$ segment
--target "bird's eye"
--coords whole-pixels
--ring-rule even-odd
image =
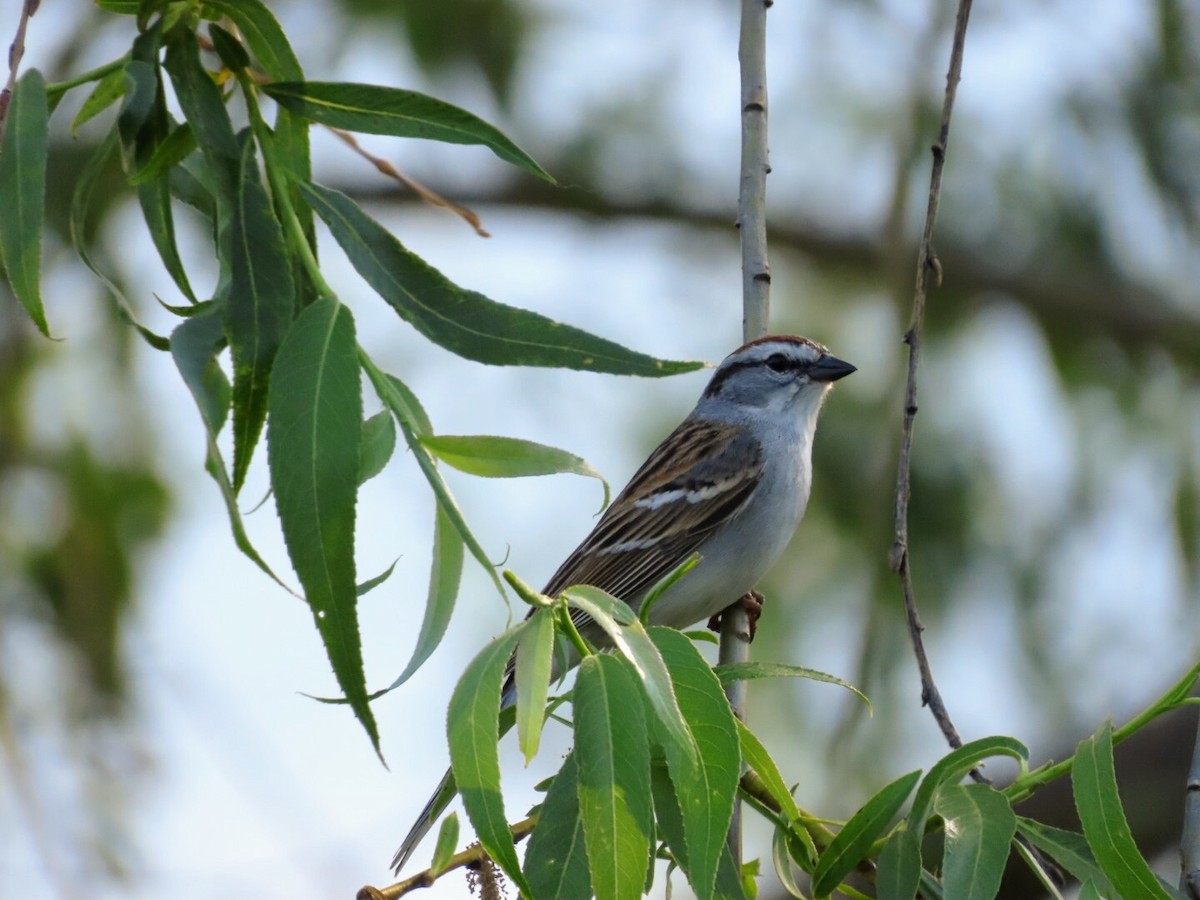
[[[786,355],[782,353],[775,353],[768,357],[766,361],[766,366],[772,371],[778,373],[788,372],[791,368],[790,362]]]

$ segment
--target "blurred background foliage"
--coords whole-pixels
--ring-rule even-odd
[[[1035,759],[1063,756],[1105,716],[1128,717],[1197,657],[1200,460],[1200,11],[1185,0],[1128,0],[1099,6],[1022,0],[975,4],[935,243],[945,276],[929,307],[913,478],[912,561],[935,673],[963,735],[1009,732],[1031,743]],[[857,0],[853,3],[775,4],[769,40],[773,177],[769,185],[775,329],[817,336],[861,369],[831,400],[816,448],[816,491],[794,552],[772,573],[756,655],[832,669],[872,696],[875,718],[850,701],[813,709],[812,692],[775,684],[756,693],[753,709],[786,711],[759,722],[813,810],[838,817],[907,766],[924,766],[941,753],[904,637],[898,585],[887,569],[907,318],[953,5],[945,0]],[[373,143],[401,169],[534,245],[559,226],[603,254],[632,241],[659,257],[651,285],[614,277],[603,289],[630,288],[618,298],[559,275],[580,306],[618,307],[636,336],[641,304],[671,307],[670,339],[631,341],[641,348],[731,347],[737,340],[734,294],[721,335],[692,292],[736,284],[736,17],[727,4],[684,2],[595,4],[541,0],[281,0],[273,4],[311,79],[374,81],[425,90],[497,122],[565,185],[554,189],[442,146]],[[41,340],[9,297],[0,306],[0,749],[5,761],[0,810],[33,834],[50,872],[64,859],[137,886],[123,819],[147,783],[126,631],[142,610],[172,598],[145,595],[139,574],[159,549],[188,460],[164,459],[157,437],[163,416],[135,368],[158,365],[73,259],[66,222],[74,176],[92,151],[90,129],[71,137],[60,112],[51,155],[46,310],[63,343]],[[1173,852],[1193,722],[1181,714],[1117,752],[1131,818],[1146,851]],[[82,2],[45,3],[29,30],[30,62],[57,81],[124,52],[130,25]],[[116,179],[95,194],[89,250],[148,317],[155,301],[127,261],[131,242],[145,242]],[[439,230],[445,218],[352,157],[326,147],[317,159],[325,183]],[[646,411],[635,435],[617,435],[631,462],[641,458],[682,410]],[[67,789],[31,776],[30,761],[56,743],[71,763]],[[84,809],[88,839],[64,850],[52,824],[62,802]],[[1033,800],[1051,821],[1071,822],[1069,794],[1051,789]],[[0,33],[14,29],[19,3],[4,0]],[[470,258],[473,237],[464,226],[454,252]]]

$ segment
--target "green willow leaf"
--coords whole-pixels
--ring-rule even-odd
[[[533,312],[498,303],[474,291],[462,289],[409,250],[343,193],[302,181],[299,185],[301,194],[323,220],[360,275],[406,321],[428,339],[465,358],[492,365],[550,366],[615,374],[665,376],[700,369],[704,363],[659,360]]]
[[[468,525],[461,510],[437,468],[435,460],[420,442],[420,436],[431,429],[428,418],[416,397],[395,377],[382,372],[360,348],[359,360],[380,399],[396,418],[407,443],[435,495],[440,506],[472,555],[487,572],[501,597],[506,598],[502,580]]]
[[[561,449],[522,439],[498,436],[476,436],[432,435],[422,439],[422,443],[441,460],[457,469],[477,476],[499,478],[540,476],[564,473],[594,478],[602,483],[604,490],[604,508],[609,504],[610,490],[607,481],[584,459]]]
[[[383,410],[364,421],[361,445],[360,467],[358,475],[358,483],[360,487],[367,481],[379,474],[393,455],[396,444],[395,424],[389,411]]]
[[[712,897],[718,868],[732,815],[740,772],[741,759],[737,723],[719,682],[692,642],[676,630],[657,626],[649,629],[650,637],[666,664],[680,708],[700,751],[698,768],[671,742],[664,742],[664,752],[680,805],[688,847],[689,880],[694,891],[702,899]]]
[[[7,122],[0,151],[0,194],[4,199],[4,210],[0,217],[0,254],[11,289],[41,333],[50,337],[40,290],[41,245],[45,211],[49,110],[44,79],[37,69],[29,69],[16,84],[10,99]]]
[[[289,556],[300,580],[340,688],[379,753],[378,733],[367,695],[357,614],[354,550],[355,509],[362,419],[362,398],[353,319],[349,310],[331,298],[314,303],[297,318],[279,348],[269,393],[268,456],[272,487]]]
[[[72,137],[76,137],[78,129],[123,97],[126,87],[124,64],[110,71],[97,82],[72,121],[71,128]]]
[[[260,68],[275,82],[302,81],[304,77],[300,64],[281,26],[267,6],[259,0],[211,0],[206,5],[224,14],[236,25],[242,39]],[[301,180],[310,180],[311,165],[308,121],[279,105],[273,132],[273,160],[292,176]],[[314,256],[317,248],[312,210],[300,201],[298,189],[294,185],[288,188],[294,213]],[[293,279],[296,283],[299,305],[303,308],[317,298],[317,291],[300,259],[296,257]]]
[[[396,559],[381,573],[356,586],[356,594],[360,597],[364,596],[371,591],[385,582],[393,573],[399,558]],[[375,699],[376,695],[372,695],[371,699]]]
[[[80,259],[105,287],[114,301],[119,316],[138,331],[151,347],[163,351],[171,350],[171,345],[168,339],[148,329],[137,320],[131,305],[119,287],[93,260],[89,249],[88,220],[93,191],[110,170],[110,163],[120,142],[115,128],[101,143],[94,154],[84,166],[77,179],[70,206],[69,229],[73,246]]]
[[[518,733],[518,743],[527,764],[536,756],[540,740],[551,675],[555,636],[553,609],[548,608],[533,611],[528,620],[529,625],[520,641],[516,658],[515,683],[517,698],[516,724]]]
[[[675,792],[675,785],[665,764],[655,763],[651,768],[651,783],[658,833],[665,843],[675,861],[685,872],[690,871],[689,848],[679,800]],[[722,900],[743,900],[746,896],[742,880],[727,849],[722,852],[717,874],[714,894]]]
[[[209,32],[214,48],[225,67],[235,73],[250,67],[251,63],[249,55],[242,43],[229,32],[215,23],[210,23]]]
[[[622,602],[593,586],[581,585],[567,588],[562,595],[570,606],[587,613],[606,634],[616,649],[632,663],[645,688],[650,704],[661,726],[663,743],[673,751],[689,759],[694,767],[699,765],[699,751],[679,705],[670,674],[658,649],[641,623]],[[626,609],[621,615],[626,621],[619,620],[610,613],[618,608],[615,603]]]
[[[445,818],[440,826],[434,852],[429,868],[431,873],[436,876],[446,869],[457,848],[459,836],[459,821],[456,813],[452,813]]]
[[[290,593],[289,589],[270,568],[253,546],[245,530],[231,482],[216,440],[229,411],[231,400],[231,388],[215,358],[223,343],[220,309],[212,305],[207,311],[188,319],[176,328],[170,338],[170,350],[183,379],[195,399],[205,426],[207,441],[206,469],[217,483],[224,500],[236,546],[269,577]]]
[[[934,764],[920,784],[904,828],[894,834],[885,847],[880,859],[878,876],[880,885],[886,885],[889,897],[905,900],[915,895],[922,876],[921,839],[938,791],[943,785],[956,784],[972,769],[987,758],[1003,755],[1012,757],[1024,768],[1028,759],[1028,750],[1022,743],[1011,737],[993,736],[973,741],[958,748]]]
[[[527,897],[532,894],[520,867],[506,817],[501,789],[498,749],[501,690],[508,661],[525,627],[523,623],[490,643],[468,664],[451,697],[447,718],[447,727],[452,770],[463,804],[474,827],[481,845]]]
[[[460,584],[463,561],[463,542],[457,530],[442,506],[438,505],[435,511],[435,518],[432,567],[424,617],[411,658],[402,673],[384,692],[394,690],[410,678],[437,648],[444,636],[453,612]]]
[[[744,762],[759,775],[785,817],[790,821],[799,820],[800,812],[775,762],[757,736],[742,722],[738,721],[739,744]]]
[[[982,761],[995,756],[1010,756],[1024,768],[1028,759],[1028,749],[1018,740],[1005,736],[990,736],[967,743],[948,754],[932,766],[917,791],[909,818],[913,832],[923,833],[936,794],[943,784],[957,783]]]
[[[536,827],[531,837],[525,860],[525,871],[534,896],[542,900],[575,900],[593,895],[578,796],[578,769],[575,753],[570,753],[553,781],[541,806]]]
[[[152,155],[129,179],[130,184],[138,185],[169,177],[170,170],[179,164],[197,149],[196,139],[189,124],[184,123],[170,130],[155,147]]]
[[[1038,848],[1052,858],[1076,879],[1082,882],[1094,881],[1108,887],[1107,882],[1084,836],[1075,832],[1050,826],[1027,818],[1017,817],[1017,830]]]
[[[797,677],[836,685],[851,691],[870,707],[870,701],[863,692],[847,682],[835,676],[812,669],[804,667],[772,662],[749,661],[715,666],[714,671],[724,686],[738,681],[780,677]]]
[[[1172,896],[1159,882],[1137,848],[1124,813],[1116,781],[1112,750],[1112,725],[1107,720],[1093,735],[1078,744],[1072,770],[1072,781],[1076,805],[1085,836],[1102,871],[1120,896],[1143,898],[1147,900],[1169,900]]]
[[[905,827],[894,833],[885,845],[879,859],[876,880],[876,892],[878,897],[885,897],[891,900],[911,900],[916,894],[922,877],[921,835],[913,830],[912,823],[908,822]]]
[[[461,144],[484,145],[500,158],[552,183],[554,179],[502,132],[469,112],[424,94],[408,90],[364,84],[321,82],[281,82],[265,86],[264,91],[282,106],[310,120],[328,126],[357,132],[428,139]]]
[[[225,323],[233,360],[233,425],[234,449],[233,482],[235,490],[240,491],[266,417],[269,385],[275,356],[294,315],[295,299],[290,264],[282,232],[262,182],[256,160],[254,141],[244,132],[236,205],[233,210],[231,233],[231,279]]]
[[[633,900],[641,896],[653,832],[653,815],[650,790],[650,759],[649,736],[640,688],[628,661],[605,653],[587,657],[581,662],[573,696],[574,712],[575,754],[578,766],[578,797],[593,885],[598,897]]]
[[[855,813],[820,856],[813,877],[813,893],[818,896],[830,894],[866,854],[875,840],[884,833],[920,779],[921,771],[917,770],[900,777],[880,790]]]
[[[947,784],[939,788],[933,808],[945,823],[945,845],[942,870],[942,882],[945,893],[956,900],[990,900],[996,896],[1009,854],[1009,846],[1016,829],[1016,818],[1006,797],[989,785],[979,784],[963,785]]]

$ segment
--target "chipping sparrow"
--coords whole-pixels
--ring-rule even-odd
[[[833,381],[855,372],[855,367],[830,355],[823,346],[800,336],[768,336],[743,345],[720,364],[695,408],[649,457],[585,539],[552,576],[543,593],[553,597],[575,584],[590,584],[626,601],[635,611],[650,588],[695,551],[702,557],[697,566],[660,596],[650,614],[651,623],[683,628],[719,612],[750,590],[785,549],[805,511],[811,487],[811,450],[819,411]],[[392,860],[397,872],[453,796],[449,772]],[[601,630],[578,612],[574,617],[585,638],[603,645]],[[509,706],[516,700],[510,672],[502,703]]]

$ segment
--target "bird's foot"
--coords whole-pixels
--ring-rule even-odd
[[[764,599],[764,595],[754,589],[745,593],[740,599],[740,604],[747,614],[749,639],[752,643],[756,633],[757,622],[761,615]],[[721,627],[722,613],[718,613],[709,618],[707,628],[719,634]]]

